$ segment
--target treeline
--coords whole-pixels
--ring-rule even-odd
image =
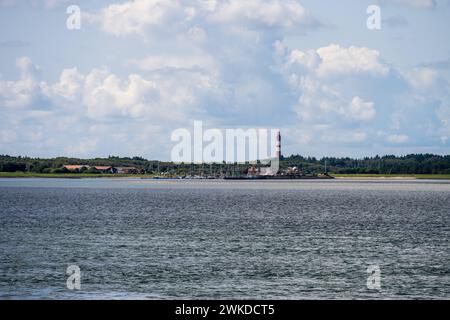
[[[282,159],[282,166],[298,166],[300,170],[315,172],[325,171],[333,173],[352,174],[450,174],[450,155],[443,156],[431,154],[412,154],[404,156],[387,155],[385,156],[366,157],[361,159],[326,157],[321,159],[317,159],[313,157],[304,157],[300,155],[294,155]]]
[[[141,157],[135,157],[131,158],[127,157],[121,157],[111,156],[107,158],[82,159],[76,158],[61,157],[45,159],[44,158],[16,157],[5,155],[0,155],[0,172],[15,172],[19,171],[23,172],[42,173],[64,173],[68,171],[63,168],[64,165],[78,165],[101,166],[128,167],[134,167],[145,170],[152,167],[153,163],[157,167],[157,161],[149,161]]]
[[[280,168],[297,167],[301,172],[310,173],[320,173],[324,172],[350,174],[450,174],[450,155],[443,156],[430,154],[412,154],[398,157],[393,155],[369,157],[359,159],[327,157],[319,159],[312,157],[306,157],[299,155],[292,155],[288,157],[281,157]],[[5,155],[0,155],[0,172],[62,173],[64,165],[112,166],[117,167],[134,167],[143,173],[200,174],[216,173],[220,172],[245,173],[250,165],[246,164],[227,164],[223,163],[213,164],[177,164],[145,159],[141,157],[121,157],[111,156],[107,158],[84,159],[61,157],[48,159],[24,157],[16,157]]]

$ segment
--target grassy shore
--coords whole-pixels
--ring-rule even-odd
[[[329,174],[336,178],[361,179],[450,179],[450,174]]]
[[[153,175],[135,174],[132,175],[128,174],[107,174],[85,173],[32,173],[26,172],[28,173],[20,172],[0,172],[0,178],[75,178],[73,179],[82,178],[125,178],[123,177],[130,178],[153,178]]]
[[[75,179],[86,178],[154,178],[156,175],[142,174],[106,174],[84,173],[63,173],[59,174],[55,173],[41,173],[7,172],[0,172],[0,178],[71,178]],[[331,173],[330,176],[339,179],[339,178],[346,179],[417,179],[446,179],[450,180],[450,174],[335,174]]]

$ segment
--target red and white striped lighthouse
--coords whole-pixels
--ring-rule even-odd
[[[281,156],[281,134],[279,130],[278,131],[276,138],[276,157],[280,158]]]

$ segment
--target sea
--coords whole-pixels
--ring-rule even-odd
[[[450,182],[434,180],[283,180],[265,181],[112,179],[76,179],[0,178],[0,299],[290,299],[450,299]]]

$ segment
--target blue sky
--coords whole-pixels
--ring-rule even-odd
[[[447,37],[450,26],[450,3],[446,0],[315,1],[311,0],[223,0],[118,0],[112,1],[0,0],[0,154],[23,155],[47,157],[66,155],[81,157],[117,155],[169,159],[171,146],[170,133],[177,128],[192,128],[193,120],[202,120],[206,128],[280,128],[283,136],[283,153],[316,156],[362,156],[427,152],[450,154],[450,42]],[[81,30],[66,29],[67,6],[77,4],[82,11]],[[367,7],[374,4],[381,8],[381,30],[370,30],[366,27]]]

